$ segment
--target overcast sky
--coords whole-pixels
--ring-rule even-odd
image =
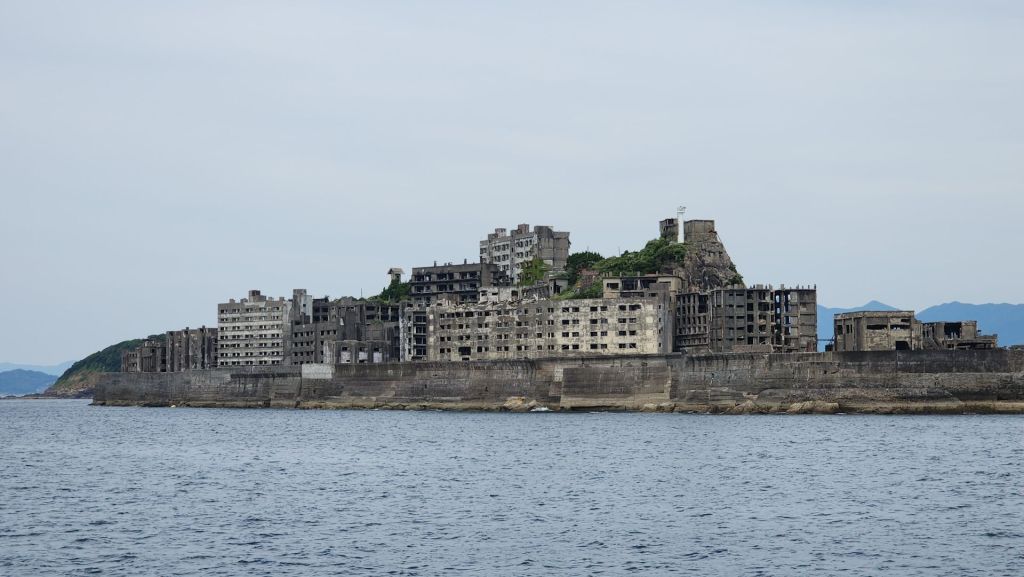
[[[607,255],[638,247],[657,234],[657,221],[686,204],[688,217],[713,219],[736,264],[750,283],[817,284],[822,305],[855,307],[871,299],[916,309],[949,301],[1024,302],[1024,274],[1019,255],[1024,239],[1024,3],[1017,1],[922,1],[508,2],[14,2],[0,1],[0,328],[0,362],[49,363],[77,359],[122,339],[216,322],[216,304],[256,288],[277,297],[302,287],[317,295],[374,295],[386,282],[386,269],[476,258],[479,240],[495,227],[545,223],[570,232],[574,250],[592,249]]]

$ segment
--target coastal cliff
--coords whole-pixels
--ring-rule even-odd
[[[458,410],[607,410],[726,413],[940,413],[993,412],[1024,413],[1024,351],[1000,350],[981,351],[926,351],[851,353],[668,355],[448,363],[407,363],[235,368],[175,373],[106,373],[96,385],[94,405],[229,407],[441,409]]]

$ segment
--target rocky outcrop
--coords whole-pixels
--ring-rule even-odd
[[[671,273],[682,278],[686,284],[689,291],[705,291],[737,284],[742,284],[743,280],[714,227],[714,221],[689,221],[684,224],[686,253],[682,263],[673,267]]]
[[[839,403],[820,401],[806,401],[791,404],[785,412],[789,414],[833,414],[839,411]]]

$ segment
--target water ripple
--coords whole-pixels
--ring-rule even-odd
[[[180,576],[303,575],[822,575],[1024,575],[1024,488],[1024,416],[887,417],[881,416],[723,418],[699,415],[571,414],[530,415],[415,412],[91,408],[81,401],[0,402],[0,575],[163,575]]]

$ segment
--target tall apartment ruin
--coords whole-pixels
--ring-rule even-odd
[[[569,232],[554,231],[551,226],[534,226],[532,231],[529,224],[521,224],[510,232],[503,228],[497,228],[480,242],[480,262],[496,264],[502,272],[509,276],[514,284],[519,283],[523,268],[535,258],[539,258],[547,266],[549,271],[559,272],[565,269],[570,247]]]

